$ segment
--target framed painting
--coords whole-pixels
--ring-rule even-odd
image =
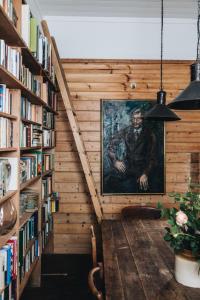
[[[165,137],[164,122],[158,121],[150,121],[144,119],[144,114],[153,106],[155,102],[151,100],[101,100],[101,107],[102,139],[102,159],[101,182],[101,190],[103,195],[110,194],[165,194]]]

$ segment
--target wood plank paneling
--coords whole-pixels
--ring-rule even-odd
[[[73,105],[79,124],[87,153],[106,219],[118,219],[122,208],[131,204],[148,204],[155,205],[158,201],[162,201],[167,205],[171,205],[172,199],[167,195],[143,195],[101,196],[100,191],[101,165],[101,126],[100,122],[101,118],[100,105],[101,99],[155,99],[160,83],[160,61],[125,61],[101,60],[97,61],[91,60],[63,60],[63,65],[71,93],[73,97]],[[57,142],[55,158],[55,180],[56,190],[60,192],[60,212],[54,215],[55,231],[54,240],[55,244],[55,252],[62,253],[88,253],[90,249],[89,227],[95,220],[94,214],[78,155],[61,98],[58,104],[58,114],[56,118]],[[200,111],[177,111],[178,115],[183,119],[179,122],[166,123],[166,192],[183,192],[187,190],[188,182],[192,171],[195,177],[198,172],[198,162],[191,163],[191,153],[200,152]],[[171,101],[180,91],[186,87],[190,79],[190,61],[166,61],[164,65],[164,84],[167,94],[167,102]],[[131,83],[136,83],[136,89],[131,89]]]

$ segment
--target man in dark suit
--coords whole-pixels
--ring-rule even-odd
[[[123,193],[146,192],[152,192],[152,187],[150,181],[150,174],[155,167],[157,163],[156,158],[156,137],[151,129],[146,127],[144,122],[143,113],[141,109],[134,109],[131,114],[131,125],[125,128],[112,137],[108,149],[108,155],[111,161],[112,169],[109,179],[109,184],[113,186],[115,191]],[[124,155],[120,157],[118,155],[118,149],[123,142],[124,146]]]

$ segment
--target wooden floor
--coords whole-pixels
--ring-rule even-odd
[[[89,290],[88,292],[87,279],[88,273],[91,268],[91,257],[88,255],[45,255],[42,259],[42,284],[41,288],[26,288],[21,298],[21,300],[82,300],[92,300]]]

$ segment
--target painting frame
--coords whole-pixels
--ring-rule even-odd
[[[108,145],[105,138],[105,126],[109,126],[105,115],[105,105],[111,106],[111,110],[109,107],[112,116],[112,105],[116,106],[118,109],[121,104],[127,111],[127,106],[130,110],[135,107],[143,107],[144,113],[148,111],[156,102],[153,100],[143,99],[145,100],[137,99],[101,99],[100,107],[101,119],[101,174],[100,178],[101,182],[101,195],[105,196],[118,195],[162,195],[166,194],[166,166],[165,155],[166,157],[165,148],[165,126],[164,122],[160,121],[148,121],[143,119],[144,124],[150,124],[155,136],[160,139],[158,144],[160,145],[157,151],[158,156],[157,160],[159,164],[154,174],[158,174],[156,176],[152,176],[153,172],[148,179],[148,189],[144,190],[130,187],[126,190],[126,188],[119,189],[119,187],[123,181],[124,180],[119,181],[119,185],[118,184],[110,188],[110,184],[108,185],[105,179],[109,177],[108,168],[105,168],[105,156],[107,160],[109,155],[105,155],[105,151],[107,151]],[[121,119],[117,117],[120,124],[122,130],[127,127],[125,125],[130,126],[130,123],[128,124]],[[122,110],[117,109],[116,115],[118,115],[118,111],[121,115]],[[153,182],[153,185],[151,187],[150,185],[149,182]],[[159,133],[155,130],[159,129]]]

